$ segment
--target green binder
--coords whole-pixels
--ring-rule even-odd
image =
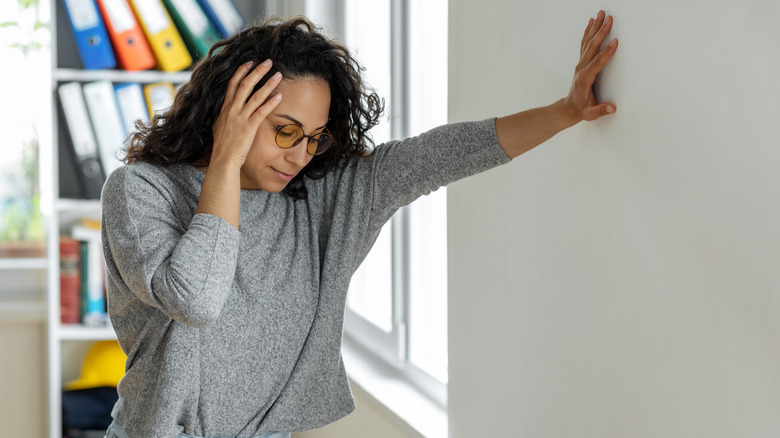
[[[216,29],[199,5],[196,0],[163,0],[190,53],[195,60],[205,55],[211,46],[221,39]]]

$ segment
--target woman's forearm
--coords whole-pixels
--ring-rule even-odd
[[[496,131],[500,145],[510,158],[514,158],[530,150],[546,141],[561,131],[574,125],[582,119],[576,115],[576,111],[566,105],[562,99],[548,106],[532,109],[496,119]]]
[[[239,225],[240,198],[241,194],[240,171],[241,164],[227,160],[223,162],[212,160],[207,170],[201,190],[198,206],[196,213],[205,213],[221,217],[238,229]]]

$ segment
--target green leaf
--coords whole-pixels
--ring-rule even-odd
[[[38,2],[38,0],[18,0],[18,5],[25,9],[26,9],[30,7]]]
[[[19,27],[19,24],[16,22],[3,22],[1,23],[0,24],[0,28],[17,27]]]

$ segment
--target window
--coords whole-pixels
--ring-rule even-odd
[[[396,367],[412,382],[442,405],[446,405],[447,359],[447,314],[446,189],[442,188],[399,211],[383,230],[376,244],[354,277],[350,287],[345,334]],[[377,144],[392,138],[405,138],[446,123],[447,95],[447,0],[416,2],[400,0],[380,0],[376,1],[345,0],[344,34],[346,43],[366,69],[366,79],[386,101],[386,120],[371,132]]]
[[[50,11],[47,2],[8,2],[0,3],[0,15],[3,23],[0,27],[0,56],[5,67],[0,74],[0,93],[4,104],[0,109],[0,130],[3,136],[0,164],[0,269],[37,268],[44,266],[40,262],[45,255],[44,246],[45,217],[40,208],[48,203],[40,198],[47,174],[41,175],[38,153],[40,140],[46,137],[50,110],[49,83],[51,67],[48,43],[50,36],[45,24],[49,19]],[[25,259],[12,264],[7,258]],[[17,285],[11,284],[8,288],[17,289]]]
[[[378,94],[386,99],[388,114],[390,110],[390,93],[392,89],[391,52],[390,0],[377,0],[369,2],[357,0],[346,0],[345,29],[346,41],[353,53],[366,68],[364,78],[375,90]],[[348,306],[354,313],[373,326],[370,330],[378,329],[382,334],[377,333],[374,337],[378,336],[385,337],[393,332],[393,316],[392,223],[388,223],[384,228],[371,251],[354,276],[348,298]],[[373,140],[379,144],[392,138],[390,119],[386,118],[370,132]]]

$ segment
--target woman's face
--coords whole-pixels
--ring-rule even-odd
[[[260,125],[251,148],[241,169],[241,189],[258,189],[273,193],[281,192],[287,185],[314,157],[307,152],[308,138],[302,139],[300,143],[288,149],[281,148],[275,143],[276,127],[291,124],[299,125],[307,136],[323,131],[328,121],[329,107],[331,98],[328,84],[323,79],[308,77],[293,79],[282,79],[276,91],[282,95],[282,100]]]

